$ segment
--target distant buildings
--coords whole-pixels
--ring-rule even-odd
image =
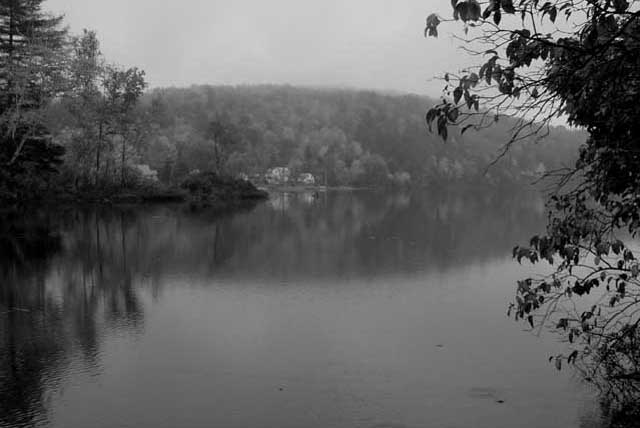
[[[274,185],[278,185],[289,184],[291,177],[291,172],[289,168],[283,167],[279,167],[268,170],[265,176],[265,180],[267,184]]]
[[[290,169],[286,167],[276,167],[268,170],[264,177],[265,182],[270,185],[294,185],[315,186],[318,182],[312,173],[301,173],[294,177]]]
[[[316,180],[314,176],[312,174],[308,173],[303,173],[299,175],[297,180],[299,184],[307,185],[308,186],[312,186],[316,185]]]
[[[137,164],[132,166],[141,179],[155,183],[159,182],[158,173],[157,171],[150,168],[149,165],[143,164]]]

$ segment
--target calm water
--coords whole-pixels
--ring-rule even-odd
[[[516,279],[528,272],[510,260],[510,249],[542,229],[545,215],[540,201],[530,195],[483,194],[474,190],[416,194],[348,193],[280,195],[250,211],[229,215],[192,211],[180,206],[34,212],[6,217],[0,227],[0,427],[119,428],[161,428],[448,427],[594,427],[595,402],[570,372],[557,373],[546,357],[563,349],[550,334],[537,339],[504,315]]]

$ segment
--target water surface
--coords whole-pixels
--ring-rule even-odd
[[[180,428],[483,427],[595,427],[594,400],[570,372],[557,373],[546,359],[564,348],[550,334],[537,338],[506,317],[506,307],[513,295],[513,282],[529,272],[509,259],[511,248],[543,229],[545,212],[539,199],[528,194],[453,190],[440,192],[382,193],[276,194],[268,203],[232,215],[193,210],[180,206],[126,207],[107,209],[65,209],[5,215],[0,231],[0,427],[113,428]]]

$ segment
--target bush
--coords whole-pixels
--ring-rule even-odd
[[[182,183],[181,187],[189,192],[192,198],[198,201],[233,201],[259,199],[263,199],[267,197],[267,193],[258,189],[249,181],[236,179],[226,176],[219,175],[214,172],[198,172],[190,174]]]

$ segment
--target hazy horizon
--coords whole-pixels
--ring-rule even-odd
[[[423,37],[424,19],[430,12],[437,11],[447,15],[448,2],[429,0],[409,0],[402,2],[387,0],[354,0],[347,3],[336,0],[319,2],[286,0],[275,0],[267,4],[254,0],[238,0],[233,2],[214,0],[204,4],[197,0],[185,0],[179,4],[142,0],[132,3],[125,0],[114,0],[107,3],[96,0],[49,0],[44,5],[48,11],[65,14],[65,21],[72,33],[79,33],[85,28],[97,31],[106,60],[125,66],[137,66],[145,70],[151,87],[180,87],[205,84],[216,85],[238,85],[283,84],[318,88],[359,89],[437,96],[441,93],[442,82],[432,79],[445,71],[455,71],[465,64],[465,57],[446,34],[437,39]]]

